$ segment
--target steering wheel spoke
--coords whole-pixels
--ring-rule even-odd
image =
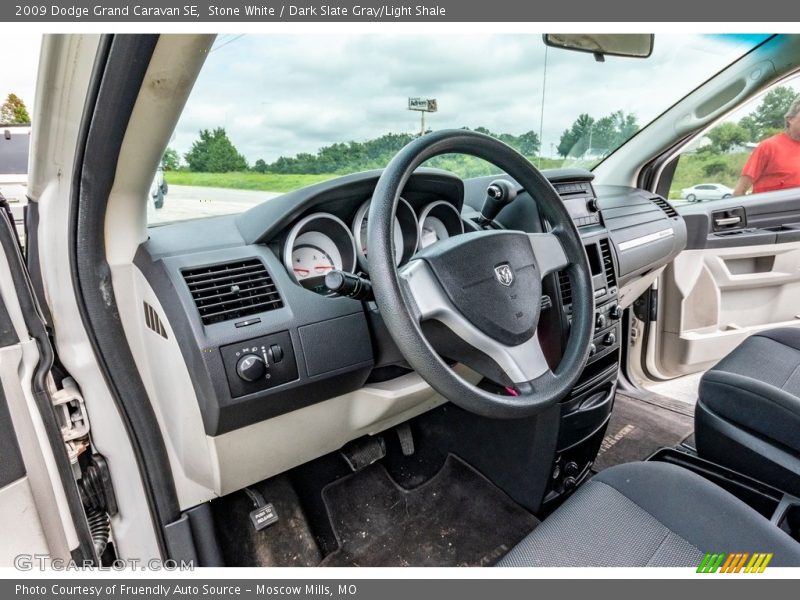
[[[569,265],[569,260],[559,238],[554,233],[533,233],[528,235],[539,269],[539,273],[542,279],[549,274],[562,269]]]
[[[401,285],[407,298],[413,301],[409,303],[416,319],[420,322],[427,320],[436,320],[448,327],[451,331],[470,346],[491,358],[514,384],[527,383],[548,372],[549,368],[537,335],[518,345],[509,346],[498,341],[483,332],[470,322],[452,303],[433,272],[425,261],[420,259],[412,261],[399,270]]]

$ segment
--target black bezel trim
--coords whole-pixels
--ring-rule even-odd
[[[120,150],[134,106],[159,37],[155,35],[104,35],[101,40],[83,115],[76,151],[71,194],[69,241],[71,272],[79,311],[97,361],[126,429],[138,466],[159,547],[163,556],[169,556],[163,527],[180,517],[177,495],[166,449],[152,405],[136,367],[120,318],[112,285],[110,269],[105,256],[105,221],[108,198],[114,182]]]

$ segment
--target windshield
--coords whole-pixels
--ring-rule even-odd
[[[285,192],[345,174],[383,167],[402,146],[423,133],[446,128],[468,128],[496,136],[528,157],[539,169],[570,165],[591,168],[666,109],[767,37],[762,35],[657,35],[652,56],[646,59],[607,57],[600,63],[592,55],[546,47],[538,34],[478,35],[421,36],[222,35],[216,39],[163,158],[163,169],[150,186],[149,219],[150,224],[240,211]],[[469,156],[441,156],[427,163],[466,178],[497,172],[494,167]]]

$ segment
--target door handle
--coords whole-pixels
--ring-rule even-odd
[[[719,227],[725,227],[737,224],[741,222],[742,220],[740,216],[731,216],[733,217],[715,218],[715,224]]]

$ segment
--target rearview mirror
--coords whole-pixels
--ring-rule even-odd
[[[546,45],[557,48],[592,53],[598,60],[602,60],[605,55],[641,58],[647,58],[652,54],[654,39],[654,34],[544,34],[544,41]]]

